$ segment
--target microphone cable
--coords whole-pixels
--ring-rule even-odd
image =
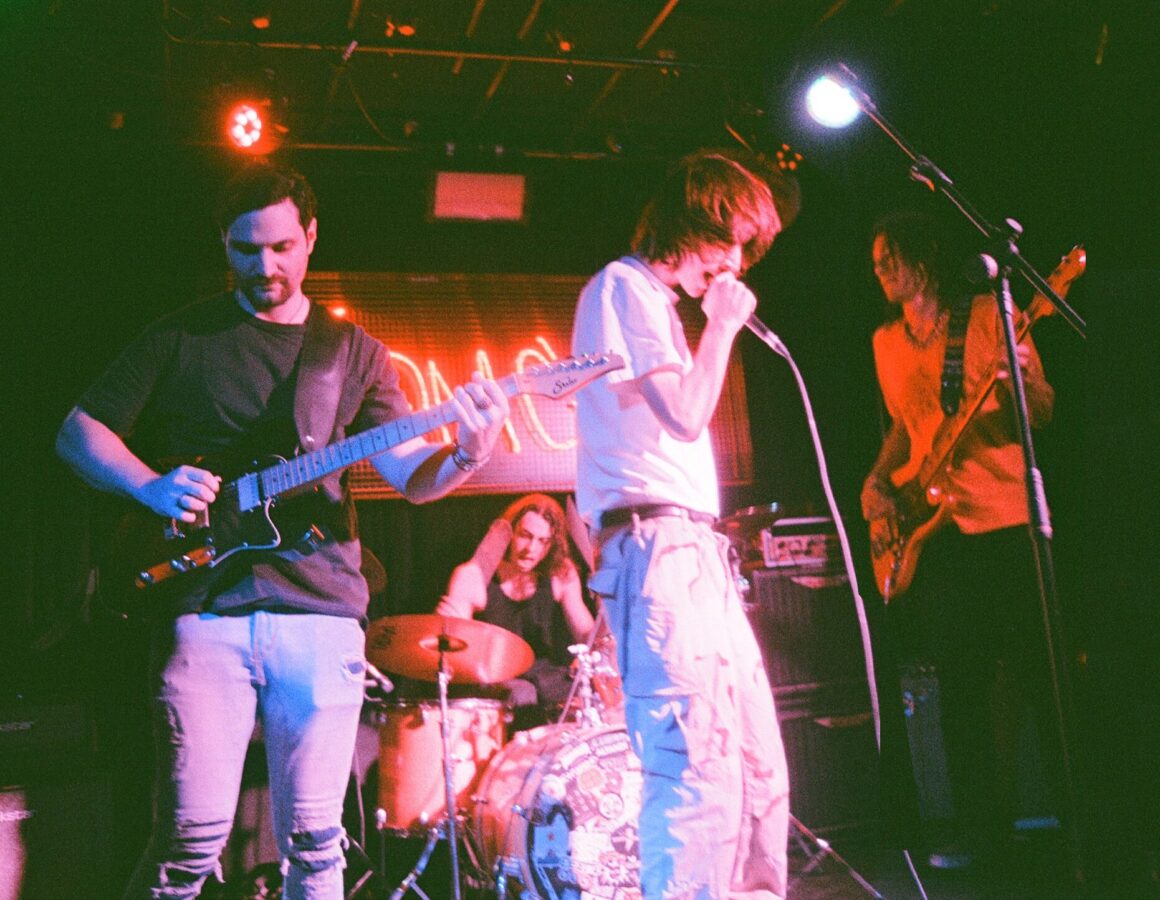
[[[827,465],[810,397],[801,373],[788,348],[783,341],[753,313],[746,322],[746,327],[773,351],[786,360],[798,387],[826,501],[840,543],[845,571],[852,590],[861,639],[868,685],[876,747],[880,760],[882,751],[880,705],[876,680],[874,660],[864,602],[859,588],[847,533],[834,496]],[[928,899],[908,849],[903,847],[902,855],[922,900]]]

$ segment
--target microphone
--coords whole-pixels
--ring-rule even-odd
[[[963,277],[971,284],[992,284],[998,278],[999,268],[997,261],[990,254],[982,253],[970,257],[963,266]]]
[[[746,327],[771,348],[775,352],[784,357],[789,357],[788,349],[778,336],[761,321],[755,313],[750,315],[746,323]]]

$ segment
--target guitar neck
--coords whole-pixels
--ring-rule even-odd
[[[271,498],[299,488],[388,450],[412,438],[421,436],[456,420],[454,402],[450,399],[440,404],[385,423],[316,450],[301,454],[257,472],[262,497]],[[520,392],[519,383],[513,374],[499,379],[497,383],[509,398]]]
[[[916,480],[924,490],[929,487],[945,465],[971,421],[991,392],[997,380],[1000,362],[996,361],[987,369],[972,397],[964,400],[956,413],[946,419],[939,428],[932,442],[932,448],[919,469]],[[1048,300],[1039,293],[1020,315],[1016,324],[1016,342],[1021,341],[1038,319],[1051,314],[1053,308]]]

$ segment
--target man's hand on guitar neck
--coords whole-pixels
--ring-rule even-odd
[[[1026,376],[1031,364],[1031,347],[1025,343],[1017,343],[1016,348],[1016,357],[1021,370]],[[1010,381],[1010,367],[1005,353],[997,360],[995,378],[999,381]]]

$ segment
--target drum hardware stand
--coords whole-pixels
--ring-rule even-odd
[[[425,870],[435,847],[442,835],[442,828],[437,825],[429,829],[424,848],[417,862],[393,893],[389,896],[389,900],[400,900],[409,890],[413,891],[425,900],[430,900],[417,884],[417,880]],[[456,880],[456,894],[458,897],[458,884]]]
[[[580,702],[579,721],[586,726],[597,727],[602,724],[601,714],[593,702],[592,677],[594,673],[594,664],[601,659],[599,651],[595,651],[587,643],[569,645],[568,650],[577,660],[578,670],[575,678],[574,693],[578,693]],[[565,707],[561,720],[561,723],[567,715],[569,703]]]
[[[438,637],[438,688],[441,717],[441,732],[446,805],[444,822],[446,823],[451,864],[452,892],[452,900],[461,900],[459,872],[457,822],[458,815],[451,762],[450,724],[449,719],[448,686],[451,677],[446,662],[446,654],[453,650],[452,639],[444,633]],[[437,841],[438,829],[435,833]]]
[[[430,900],[427,894],[418,886],[417,881],[423,874],[438,842],[446,836],[444,829],[446,821],[441,821],[428,829],[426,842],[416,863],[396,889],[389,895],[389,900],[400,900],[411,890],[424,900]],[[470,836],[466,831],[462,837],[472,871],[478,876],[487,877],[469,840]],[[385,859],[380,862],[380,868],[385,872]]]
[[[854,869],[852,865],[833,849],[829,842],[815,834],[791,814],[789,818],[792,838],[797,845],[808,857],[808,861],[799,874],[808,874],[818,868],[824,861],[829,856],[842,865],[853,880],[876,900],[885,900],[884,896]],[[817,849],[813,849],[806,844],[807,837]]]
[[[594,673],[594,664],[602,659],[601,653],[595,647],[602,634],[609,634],[606,613],[603,603],[600,603],[598,613],[588,641],[568,646],[568,650],[578,661],[578,672],[566,698],[557,724],[564,724],[578,692],[581,698],[580,719],[584,724],[594,727],[604,724],[600,711],[593,702],[592,680]]]
[[[438,660],[437,684],[441,722],[442,762],[446,806],[444,816],[428,830],[426,843],[417,862],[398,887],[390,896],[389,900],[400,900],[409,890],[413,890],[426,900],[430,900],[416,884],[418,878],[426,868],[436,844],[444,835],[444,828],[448,840],[451,864],[452,900],[460,900],[461,894],[458,849],[457,808],[451,759],[451,747],[448,694],[448,686],[451,678],[445,655],[463,647],[455,647],[454,638],[442,633],[437,638]]]

